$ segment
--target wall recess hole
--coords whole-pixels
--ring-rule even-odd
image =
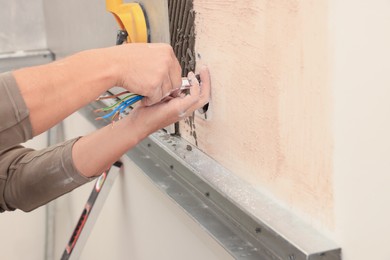
[[[207,104],[202,107],[203,108],[198,109],[198,111],[200,114],[204,114],[208,111],[209,105],[209,103],[207,103]]]

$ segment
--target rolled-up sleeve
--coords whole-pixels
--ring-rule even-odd
[[[12,73],[4,73],[0,75],[0,212],[18,209],[25,211],[30,211],[60,196],[93,179],[85,177],[78,172],[73,163],[72,154],[72,148],[78,138],[38,151],[18,145],[20,143],[32,138],[32,130],[29,116],[29,112],[17,85]]]
[[[91,178],[86,178],[78,172],[73,163],[72,156],[72,148],[77,139],[78,138],[38,151],[20,146],[16,146],[0,152],[0,211],[19,209],[26,211],[30,211],[66,193],[93,179]]]
[[[16,144],[24,142],[32,138],[32,129],[29,117],[29,111],[20,92],[16,82],[11,72],[10,72],[0,74],[0,150]]]

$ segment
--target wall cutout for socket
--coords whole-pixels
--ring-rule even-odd
[[[207,103],[207,104],[203,106],[203,107],[199,109],[195,112],[195,116],[197,116],[205,120],[210,120],[210,116],[211,114],[209,110],[210,104],[211,103]]]

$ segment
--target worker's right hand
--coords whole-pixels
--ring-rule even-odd
[[[192,85],[190,89],[190,93],[187,95],[183,94],[178,96],[170,96],[158,103],[151,106],[146,106],[142,104],[136,106],[126,118],[131,124],[132,133],[136,136],[138,136],[137,140],[141,140],[145,138],[150,134],[158,130],[185,118],[193,114],[194,111],[202,107],[209,102],[211,93],[211,83],[209,71],[207,67],[202,67],[199,72],[201,80],[200,84],[194,74],[195,73],[189,72],[188,77]]]
[[[109,48],[115,63],[117,65],[114,73],[116,76],[116,85],[125,88],[133,93],[144,96],[143,103],[148,106],[159,102],[162,98],[167,96],[172,90],[181,87],[181,67],[170,45],[161,43],[153,44],[132,43]]]

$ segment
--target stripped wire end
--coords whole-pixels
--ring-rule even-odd
[[[107,99],[117,98],[123,95],[131,93],[128,91],[124,91],[118,94],[113,95],[101,96],[96,99],[97,101]]]
[[[134,104],[139,101],[144,97],[139,95],[133,94],[128,93],[130,92],[126,91],[116,95],[108,96],[104,96],[100,98],[99,99],[99,100],[103,99],[112,98],[117,98],[122,95],[127,94],[129,94],[130,95],[128,95],[114,104],[106,107],[104,108],[96,109],[95,112],[110,112],[105,115],[97,118],[95,119],[98,120],[107,119],[111,117],[111,121],[112,123],[116,121],[116,120],[120,120],[123,116],[123,115],[127,108],[131,107]]]
[[[115,121],[120,119],[120,113],[118,112],[116,112],[112,117],[111,119],[112,123],[115,122]]]
[[[118,120],[120,120],[120,116],[119,112],[117,112],[113,115],[115,116],[112,116],[111,121],[111,128],[115,127],[114,126],[114,123]]]
[[[103,112],[103,109],[101,108],[99,109],[97,109],[92,112],[97,113]]]

